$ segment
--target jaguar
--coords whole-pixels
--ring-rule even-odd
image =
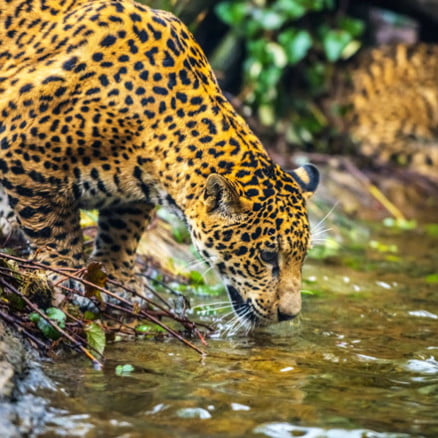
[[[52,266],[78,268],[86,264],[80,222],[80,209],[96,209],[99,213],[97,234],[89,260],[101,263],[110,275],[132,282],[136,248],[157,204],[173,208],[186,221],[194,245],[207,262],[217,270],[226,287],[234,311],[240,319],[254,326],[293,319],[301,310],[300,282],[302,266],[310,241],[306,202],[319,184],[319,171],[308,163],[288,173],[273,162],[253,132],[224,96],[202,50],[184,24],[169,12],[153,9],[130,0],[6,0],[0,5],[0,181],[4,199],[1,219],[4,223],[14,215],[39,260]],[[57,273],[49,278],[58,284],[62,280]]]

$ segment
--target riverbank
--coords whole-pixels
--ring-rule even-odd
[[[31,435],[35,433],[45,424],[48,413],[46,399],[38,395],[38,391],[50,389],[54,389],[54,385],[41,369],[37,361],[38,357],[37,353],[27,346],[20,335],[12,330],[0,320],[0,437],[15,438]]]

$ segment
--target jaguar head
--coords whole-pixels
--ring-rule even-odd
[[[190,221],[191,234],[195,245],[206,261],[218,271],[226,287],[235,313],[252,327],[269,324],[294,318],[301,311],[301,274],[303,262],[309,246],[310,234],[305,201],[314,193],[319,181],[319,172],[314,165],[306,165],[291,172],[286,172],[276,166],[274,172],[270,172],[269,178],[263,178],[263,172],[249,185],[231,177],[212,174],[208,178],[197,205],[196,219]]]

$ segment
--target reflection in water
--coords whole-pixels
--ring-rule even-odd
[[[111,345],[108,353],[104,372],[93,371],[86,362],[76,358],[63,364],[51,364],[46,370],[64,391],[47,394],[52,406],[51,417],[41,436],[61,435],[95,437],[241,437],[254,436],[277,437],[438,437],[438,304],[436,283],[424,281],[437,267],[436,241],[418,235],[414,246],[411,238],[398,243],[402,259],[394,263],[383,254],[348,254],[347,259],[333,259],[330,263],[309,262],[304,273],[314,294],[305,296],[304,311],[299,324],[284,323],[245,338],[210,339],[207,358],[202,359],[175,341],[144,341]],[[115,375],[114,366],[128,362],[135,366],[135,371],[123,377]]]

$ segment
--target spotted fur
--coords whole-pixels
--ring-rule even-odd
[[[300,285],[301,269],[310,239],[305,200],[315,189],[318,182],[318,171],[311,164],[288,174],[273,163],[254,134],[223,96],[205,56],[185,26],[170,13],[151,9],[130,0],[9,0],[1,2],[0,11],[0,178],[19,223],[43,262],[62,266],[80,267],[85,263],[78,209],[99,209],[99,229],[91,259],[102,262],[109,271],[131,278],[136,248],[155,204],[169,205],[186,219],[195,247],[221,275],[237,314],[256,325],[291,318],[301,310]]]

